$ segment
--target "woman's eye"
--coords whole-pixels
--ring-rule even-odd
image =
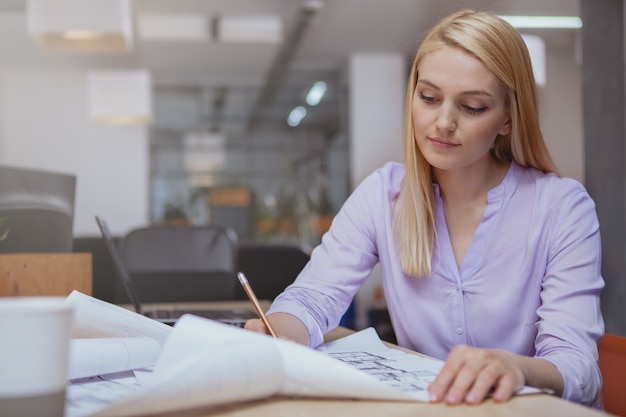
[[[436,101],[437,100],[433,97],[428,96],[420,92],[419,95],[420,99],[428,103],[435,103]]]
[[[483,112],[488,108],[484,107],[475,107],[466,105],[464,106],[463,106],[468,112],[474,114],[478,114]]]

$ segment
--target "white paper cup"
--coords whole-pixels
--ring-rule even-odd
[[[67,385],[69,351],[72,323],[72,306],[64,304],[64,297],[14,297],[0,298],[0,417],[63,417],[65,404],[65,393]]]

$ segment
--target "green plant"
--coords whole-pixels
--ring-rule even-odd
[[[10,229],[10,228],[7,227],[5,231],[0,235],[0,241],[2,241],[6,239],[9,233]],[[8,219],[8,217],[4,217],[0,218],[0,226],[2,226]]]
[[[187,220],[188,218],[184,206],[172,203],[166,203],[165,207],[164,220]]]

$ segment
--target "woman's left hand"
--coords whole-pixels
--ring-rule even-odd
[[[488,349],[459,345],[452,350],[435,381],[429,387],[430,398],[432,402],[444,401],[449,404],[457,404],[463,402],[471,404],[481,403],[491,391],[494,400],[499,402],[506,401],[519,389],[526,383],[523,368],[523,361],[519,360],[519,355],[500,349]]]

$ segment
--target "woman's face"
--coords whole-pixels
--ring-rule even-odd
[[[445,46],[424,56],[418,67],[418,78],[412,105],[412,112],[417,146],[425,158],[435,169],[448,170],[455,170],[472,167],[476,164],[488,163],[489,151],[493,146],[498,134],[507,135],[511,130],[511,122],[506,103],[506,92],[495,76],[480,60],[458,48]]]

